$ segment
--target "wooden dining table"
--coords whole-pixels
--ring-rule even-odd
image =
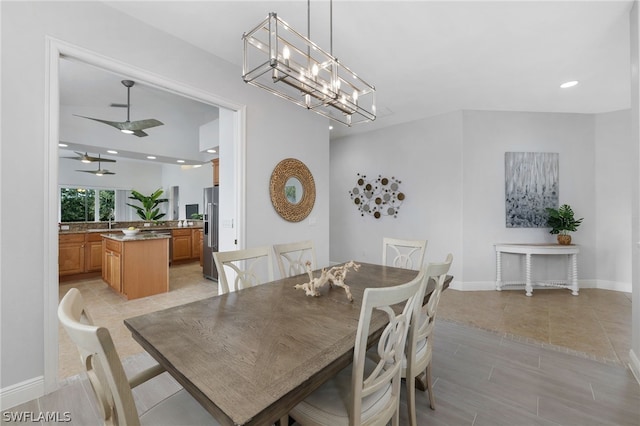
[[[253,287],[131,318],[124,321],[136,341],[162,366],[221,424],[246,425],[272,425],[284,417],[292,408],[327,380],[351,363],[364,289],[399,285],[409,281],[417,275],[417,271],[359,262],[359,271],[349,271],[344,282],[351,287],[354,302],[349,302],[342,288],[324,286],[319,297],[306,296],[303,290],[294,289],[294,285],[309,282],[306,274],[278,280]],[[378,339],[388,319],[383,312],[374,312],[369,339],[370,346]],[[435,283],[430,279],[426,297],[433,291]]]

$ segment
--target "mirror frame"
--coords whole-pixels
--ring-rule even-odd
[[[270,194],[272,203],[274,208],[283,219],[292,222],[299,222],[306,218],[310,213],[314,206],[316,193],[314,180],[312,174],[303,162],[293,158],[288,158],[279,162],[273,170],[270,180]],[[288,201],[285,194],[285,184],[292,177],[298,178],[302,186],[303,192],[301,199],[296,205]]]

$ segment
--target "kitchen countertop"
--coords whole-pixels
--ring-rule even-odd
[[[137,227],[141,233],[151,233],[155,231],[168,231],[172,230],[193,229],[203,229],[203,225],[194,225],[192,226],[183,227],[175,226],[159,226],[141,227]],[[106,228],[98,228],[100,229],[70,230],[60,230],[58,234],[99,233],[103,234],[106,233],[121,233],[122,229],[128,229],[126,228],[114,228],[110,229]]]
[[[132,236],[128,236],[123,233],[119,232],[120,233],[109,233],[101,234],[102,237],[107,238],[118,241],[136,241],[158,239],[168,239],[172,237],[166,234],[150,232],[140,232]]]

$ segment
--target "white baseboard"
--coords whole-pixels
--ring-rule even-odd
[[[639,386],[640,384],[640,360],[636,355],[633,350],[632,348],[629,353],[630,357],[630,362],[629,366],[634,376],[638,382]]]
[[[449,288],[452,289],[462,291],[481,291],[496,290],[496,286],[495,281],[473,282],[464,282],[456,281],[454,276],[454,280],[450,284]]]
[[[579,289],[592,288],[610,290],[631,293],[632,291],[631,283],[623,283],[611,281],[599,280],[579,280]],[[461,291],[487,291],[496,289],[495,281],[462,282],[456,281],[454,276],[454,281],[451,283],[449,288]],[[519,290],[524,288],[524,285],[503,288],[503,290]],[[534,289],[542,287],[534,287]]]
[[[45,394],[44,376],[40,376],[0,389],[0,412],[32,400],[39,398]]]
[[[601,280],[597,280],[597,285],[595,288],[622,292],[631,293],[632,291],[632,283],[624,283],[612,281]]]

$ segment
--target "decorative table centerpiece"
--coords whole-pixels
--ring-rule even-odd
[[[336,266],[329,269],[323,268],[319,277],[314,278],[311,268],[311,262],[307,261],[305,265],[310,281],[307,283],[294,285],[294,289],[304,289],[307,296],[319,297],[321,295],[319,289],[323,286],[328,283],[330,287],[333,285],[344,288],[346,294],[349,301],[353,303],[353,298],[349,286],[344,283],[348,270],[352,268],[357,272],[361,266],[353,261],[350,261],[341,266]]]

